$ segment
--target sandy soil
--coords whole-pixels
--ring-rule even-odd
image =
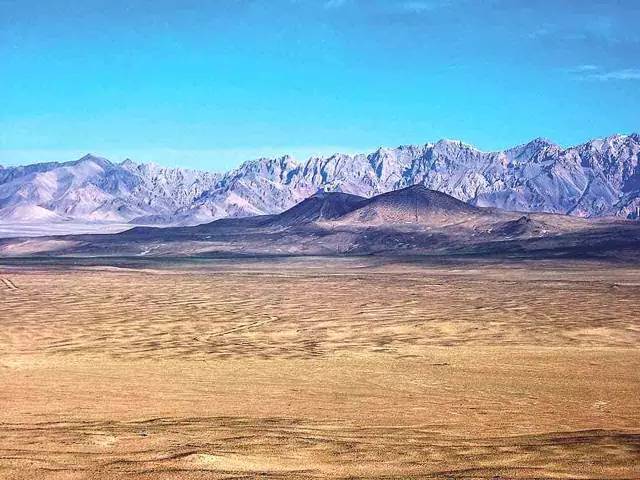
[[[451,264],[391,263],[361,259],[252,262],[217,261],[204,264],[157,265],[147,270],[102,267],[0,266],[0,478],[30,479],[139,478],[553,478],[640,479],[640,268],[589,263]]]

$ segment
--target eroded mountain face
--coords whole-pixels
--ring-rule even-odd
[[[82,221],[115,221],[142,224],[198,224],[221,218],[272,214],[282,212],[321,190],[342,192],[367,197],[417,184],[449,194],[472,205],[518,211],[559,213],[585,217],[614,216],[637,219],[640,207],[640,134],[612,136],[565,149],[543,139],[500,152],[482,152],[461,142],[444,140],[431,144],[378,150],[368,155],[349,155],[337,154],[327,158],[313,158],[301,163],[287,156],[276,159],[261,159],[244,163],[238,168],[222,175],[207,172],[167,168],[128,161],[118,164],[90,155],[74,162],[0,168],[0,219],[6,222],[55,221],[66,219]]]
[[[88,155],[74,162],[40,164],[0,169],[0,219],[14,222],[78,220],[85,221],[171,223],[177,210],[189,206],[204,192],[212,188],[220,176],[216,174],[183,169],[170,169],[151,164],[138,165],[130,160],[117,164],[103,158]]]

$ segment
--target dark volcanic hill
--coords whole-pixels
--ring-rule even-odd
[[[319,191],[319,192],[304,200],[298,204],[282,213],[274,216],[264,223],[273,226],[294,226],[312,222],[331,221],[337,219],[354,210],[367,201],[364,197],[338,192],[329,192]]]
[[[346,212],[341,219],[342,223],[378,225],[417,224],[433,226],[439,226],[466,221],[473,218],[487,215],[488,211],[468,204],[443,193],[428,189],[422,185],[414,185],[409,187],[376,196],[362,203],[350,212]]]
[[[367,199],[344,193],[317,193],[282,214],[219,220],[199,226],[164,228],[138,227],[116,235],[82,235],[0,240],[0,256],[58,255],[63,256],[191,256],[278,255],[367,255],[371,254],[416,255],[491,255],[527,257],[586,256],[604,256],[638,260],[640,251],[640,223],[616,219],[585,219],[563,215],[539,213],[527,214],[469,205],[446,194],[428,189],[423,186],[412,186]]]

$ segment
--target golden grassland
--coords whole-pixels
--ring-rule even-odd
[[[640,267],[585,262],[487,263],[445,264],[354,259],[280,261],[216,261],[149,268],[0,266],[0,478],[30,479],[139,478],[529,478],[631,479],[640,477]]]

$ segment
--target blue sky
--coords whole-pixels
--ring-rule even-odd
[[[595,137],[640,130],[640,2],[636,0],[405,0],[72,0],[0,0],[0,165],[74,159],[88,151],[120,161],[126,157],[168,165],[224,170],[250,158],[288,153],[301,157],[338,151],[368,151],[381,146],[428,142],[443,138],[457,138],[486,150],[501,149],[542,135],[566,146]]]

